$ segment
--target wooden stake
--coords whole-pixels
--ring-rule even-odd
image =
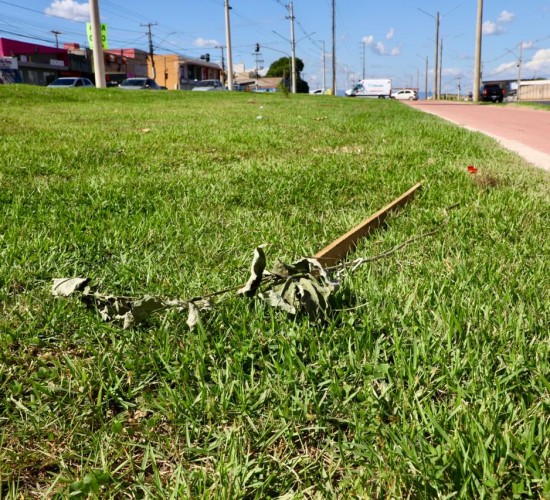
[[[418,183],[406,192],[386,206],[337,239],[313,256],[324,266],[328,266],[333,265],[345,258],[348,253],[356,248],[356,242],[361,238],[366,236],[381,225],[390,212],[408,203],[414,196],[417,190],[421,189],[421,183]]]

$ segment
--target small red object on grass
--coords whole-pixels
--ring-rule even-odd
[[[468,172],[470,172],[472,174],[476,174],[477,172],[477,168],[475,166],[471,165],[470,165],[466,168],[468,168]]]

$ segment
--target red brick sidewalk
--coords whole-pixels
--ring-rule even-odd
[[[413,101],[406,103],[413,107],[426,112],[434,114],[466,128],[484,133],[496,139],[505,147],[516,152],[538,167],[550,171],[550,111],[529,109],[507,105],[477,105],[472,103],[443,101]]]

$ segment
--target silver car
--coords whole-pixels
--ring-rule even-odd
[[[198,81],[195,86],[192,90],[195,91],[224,91],[226,90],[224,86],[220,80],[211,79],[207,80]]]
[[[58,78],[48,85],[47,87],[59,88],[82,87],[95,87],[93,83],[89,79],[85,78],[77,77],[62,77]]]

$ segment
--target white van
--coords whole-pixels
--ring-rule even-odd
[[[363,80],[360,80],[353,88],[346,91],[346,95],[352,97],[367,97],[383,99],[384,98],[390,98],[392,85],[391,79],[367,79]]]

